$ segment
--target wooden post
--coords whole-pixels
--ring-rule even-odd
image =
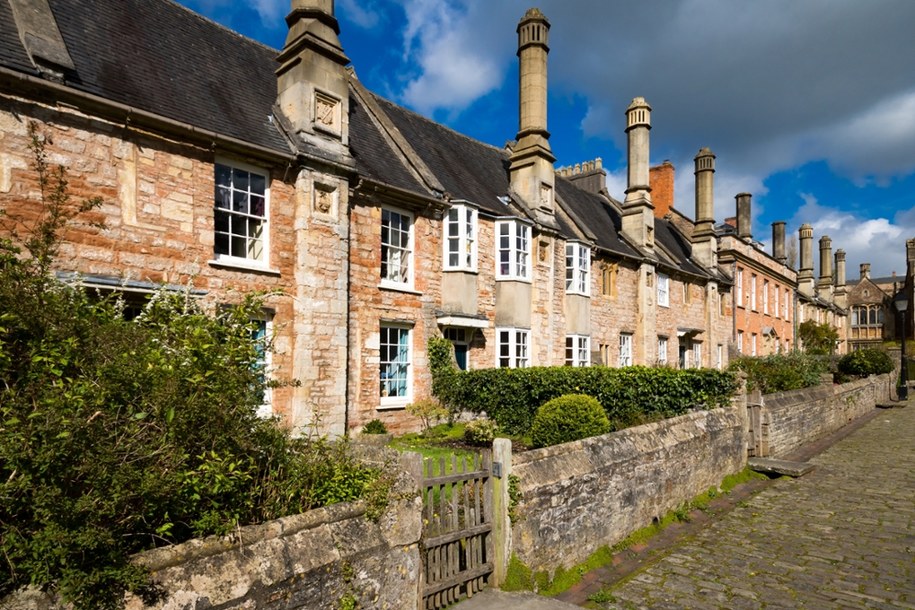
[[[493,457],[494,471],[499,472],[499,476],[492,476],[493,512],[493,537],[494,545],[493,572],[491,586],[498,587],[505,581],[511,550],[511,525],[508,514],[509,500],[508,489],[509,485],[508,478],[511,473],[512,447],[510,439],[496,438],[493,443]]]

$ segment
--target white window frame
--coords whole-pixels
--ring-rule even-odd
[[[692,368],[702,368],[702,343],[700,342],[693,341],[691,350],[692,356]]]
[[[382,321],[379,328],[379,386],[380,408],[402,408],[411,401],[413,392],[413,369],[412,365],[413,353],[413,328],[408,325]],[[385,367],[404,367],[404,372],[397,371],[393,378],[384,378]],[[385,339],[385,331],[397,331],[398,343],[391,343],[389,334],[387,343]],[[403,394],[392,395],[391,391],[401,379],[403,383]],[[394,359],[390,358],[391,352],[389,351],[386,358],[386,345],[389,349],[398,348]],[[403,332],[406,336],[405,353],[399,340]]]
[[[214,223],[214,242],[213,251],[215,261],[225,264],[242,267],[265,268],[269,267],[270,237],[270,176],[269,171],[239,162],[217,158],[214,164],[214,201],[213,205]],[[263,180],[264,184],[263,193],[252,191],[250,177],[246,188],[236,187],[236,172],[254,175]],[[263,199],[263,213],[259,214],[252,211],[252,198],[256,207],[256,199]],[[219,184],[220,169],[228,169],[229,184]],[[243,233],[234,231],[236,223],[244,223],[245,228]],[[224,230],[220,230],[220,216],[226,216],[227,222]],[[259,221],[255,233],[251,233],[250,225],[251,221]],[[219,252],[221,239],[225,240],[225,252]],[[238,206],[234,203],[237,196],[246,200]],[[227,197],[226,206],[220,206],[219,202],[223,197]]]
[[[443,224],[443,269],[447,271],[459,271],[476,272],[478,268],[478,240],[479,228],[478,211],[475,207],[465,204],[455,204],[446,212]]]
[[[738,329],[737,334],[737,352],[742,354],[743,352],[743,340],[744,332]]]
[[[779,319],[780,315],[781,302],[780,293],[780,288],[777,284],[774,287],[774,317]]]
[[[716,370],[722,370],[723,366],[723,356],[724,350],[722,344],[717,344],[716,349]]]
[[[769,314],[769,279],[763,279],[763,288],[762,292],[763,306],[763,314]]]
[[[271,346],[273,335],[273,323],[272,316],[266,313],[261,317],[257,317],[251,321],[258,324],[258,334],[260,334],[260,329],[263,328],[263,333],[261,337],[254,337],[254,340],[263,344],[256,348],[260,357],[256,361],[255,366],[262,369],[265,382],[269,382],[271,378],[272,368],[272,351]],[[274,414],[272,400],[272,389],[267,384],[264,388],[264,392],[262,404],[258,406],[256,413],[258,417],[265,418],[271,418]]]
[[[530,330],[526,329],[499,327],[496,331],[496,367],[505,368],[530,368],[530,356],[531,352],[530,337]]]
[[[670,277],[664,274],[658,273],[657,276],[657,301],[659,306],[666,307],[670,307]]]
[[[757,356],[758,354],[757,350],[758,344],[757,337],[759,336],[755,333],[751,333],[751,356]]]
[[[632,341],[633,335],[628,333],[620,333],[619,340],[618,367],[632,366],[633,362],[632,349]]]
[[[743,268],[737,268],[736,275],[736,299],[738,307],[745,307],[743,300]]]
[[[753,311],[757,311],[757,283],[758,279],[756,274],[751,274],[750,283],[750,307]]]
[[[590,271],[591,257],[590,247],[584,242],[566,242],[566,290],[567,294],[576,294],[584,296],[590,296]]]
[[[657,347],[657,363],[660,365],[666,365],[668,362],[668,354],[669,344],[668,337],[664,336],[658,336]]]
[[[786,321],[790,321],[790,302],[791,300],[790,295],[790,291],[787,287],[785,290],[784,309],[784,316],[783,316]]]
[[[591,365],[591,340],[590,336],[584,335],[566,335],[566,341],[565,364],[568,366],[582,367]]]
[[[516,219],[497,220],[495,224],[496,234],[495,245],[496,251],[495,256],[496,280],[516,280],[531,281],[532,249],[532,234],[531,225]],[[503,244],[503,237],[507,240],[507,244]],[[503,255],[506,259],[503,263]]]
[[[379,269],[381,286],[398,289],[411,289],[414,282],[414,232],[415,220],[412,213],[392,207],[382,207],[380,231],[381,243],[380,262]],[[395,243],[392,239],[392,229],[402,238],[404,231],[406,234],[406,245]],[[386,221],[389,225],[387,230],[388,237],[385,241],[385,227]],[[394,225],[392,221],[402,219],[399,226]],[[403,219],[407,222],[406,232],[403,227]],[[397,272],[392,271],[392,267],[396,267],[401,271]]]

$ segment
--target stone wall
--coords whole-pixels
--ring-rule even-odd
[[[237,536],[226,538],[211,537],[146,552],[137,556],[137,561],[150,569],[154,580],[163,586],[164,600],[152,606],[145,606],[138,598],[128,595],[126,610],[190,610],[208,608],[246,608],[296,610],[339,609],[342,600],[351,595],[361,609],[396,610],[418,607],[418,583],[420,576],[421,501],[418,494],[398,493],[397,498],[376,523],[366,517],[364,503],[344,503],[240,529]],[[0,601],[3,610],[54,610],[65,608],[46,595],[27,589]],[[398,483],[398,492],[416,488],[411,479],[405,474]]]
[[[512,551],[531,569],[552,571],[561,566],[570,566],[582,561],[601,546],[613,544],[711,487],[718,485],[725,475],[740,471],[746,464],[745,410],[736,406],[716,410],[695,412],[669,420],[645,425],[567,444],[516,454],[512,458],[512,472],[519,477],[523,498],[518,508],[522,518],[512,526]]]
[[[893,391],[892,375],[888,374],[854,381],[840,385],[824,384],[815,387],[771,394],[763,396],[760,407],[750,407],[760,409],[759,420],[761,428],[758,432],[763,444],[762,456],[783,457],[805,444],[837,431],[848,423],[872,410],[877,403],[889,400]]]

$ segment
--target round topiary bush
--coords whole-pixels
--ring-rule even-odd
[[[886,352],[878,349],[861,349],[845,355],[839,360],[838,367],[839,371],[844,374],[864,377],[873,374],[884,374],[892,372],[895,368],[892,360]]]
[[[605,410],[595,398],[581,394],[571,394],[558,397],[547,402],[538,409],[531,428],[531,438],[533,447],[538,448],[569,442],[606,433],[611,429]]]

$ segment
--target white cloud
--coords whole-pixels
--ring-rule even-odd
[[[339,7],[336,14],[339,15],[341,11],[345,13],[347,17],[351,22],[364,29],[370,29],[376,27],[381,21],[382,14],[376,7],[374,2],[368,2],[365,0],[339,0]]]
[[[258,13],[263,23],[268,26],[272,26],[283,18],[290,9],[291,5],[288,0],[249,0],[253,7]]]
[[[809,223],[814,227],[814,244],[815,274],[819,273],[819,239],[826,234],[831,240],[833,255],[838,248],[846,251],[847,279],[856,279],[860,263],[871,263],[873,276],[889,276],[894,271],[899,275],[905,274],[905,238],[915,235],[915,214],[907,212],[897,215],[895,219],[881,218],[866,218],[848,211],[821,204],[812,193],[798,193],[802,203],[788,225],[788,231],[796,236],[800,224]]]

